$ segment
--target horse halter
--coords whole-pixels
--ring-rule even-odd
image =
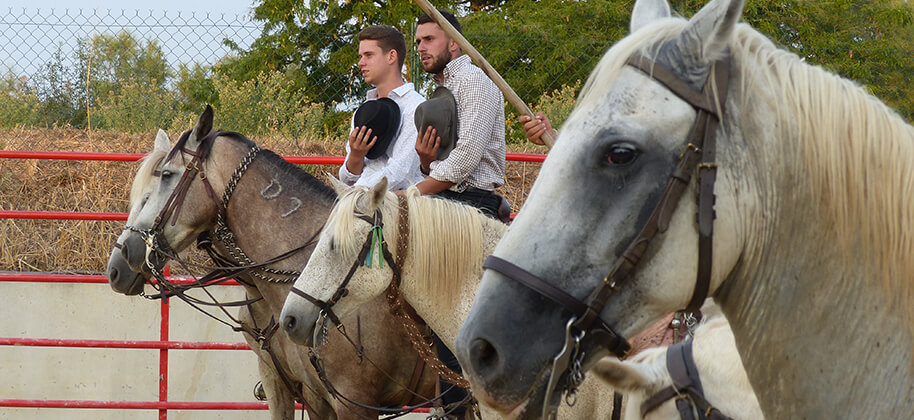
[[[494,256],[489,256],[483,266],[518,282],[568,309],[573,315],[567,323],[564,347],[554,359],[551,374],[544,399],[543,418],[555,419],[561,395],[566,389],[570,398],[583,380],[582,362],[584,358],[581,342],[588,339],[607,349],[616,356],[625,357],[630,350],[627,340],[615,331],[600,318],[600,314],[610,296],[623,282],[628,280],[656,234],[666,231],[673,214],[696,169],[699,177],[698,209],[699,257],[696,285],[685,312],[696,314],[709,292],[711,272],[716,170],[715,156],[716,150],[715,135],[725,107],[729,80],[729,57],[718,60],[711,67],[702,91],[698,91],[663,66],[636,52],[626,63],[641,71],[667,88],[696,109],[696,119],[688,136],[687,145],[669,179],[661,197],[644,226],[617,260],[611,270],[583,302],[513,263]]]

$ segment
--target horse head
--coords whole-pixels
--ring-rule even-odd
[[[142,292],[144,283],[151,275],[151,269],[160,270],[166,262],[167,258],[149,246],[163,246],[174,252],[179,252],[191,244],[199,234],[209,229],[219,208],[219,199],[212,190],[214,185],[223,185],[223,176],[214,170],[208,171],[213,165],[213,159],[207,159],[213,148],[215,138],[213,130],[213,110],[208,105],[193,129],[184,133],[173,148],[166,133],[160,129],[156,137],[153,150],[145,157],[131,187],[128,220],[111,253],[106,273],[111,287],[119,293],[134,295]]]
[[[293,341],[309,346],[320,344],[312,341],[315,326],[321,313],[342,317],[352,312],[362,304],[380,295],[390,283],[393,273],[390,260],[385,261],[385,255],[396,242],[397,212],[396,196],[387,190],[387,181],[386,177],[373,187],[349,187],[330,176],[339,195],[338,203],[332,211],[307,264],[288,295],[280,317],[283,327]]]
[[[527,418],[540,416],[543,404],[557,404],[562,391],[573,386],[565,379],[551,384],[568,370],[550,371],[571,350],[571,361],[581,374],[609,350],[602,343],[574,327],[585,316],[612,336],[632,336],[666,314],[687,305],[695,287],[699,249],[695,217],[697,204],[688,192],[681,201],[665,198],[668,184],[682,182],[682,190],[695,189],[691,171],[680,168],[700,112],[720,112],[713,102],[689,102],[682,96],[699,96],[716,73],[714,63],[725,58],[743,5],[742,1],[714,0],[689,20],[672,18],[666,1],[638,0],[633,11],[632,34],[611,48],[593,71],[570,117],[562,128],[556,146],[548,156],[524,206],[493,255],[521,270],[508,270],[488,263],[474,306],[459,334],[456,353],[475,390],[502,412]],[[739,229],[732,225],[734,205],[732,178],[725,167],[720,169],[717,188],[714,268],[708,289],[715,291],[739,255]],[[661,66],[677,80],[678,91],[657,80]],[[594,292],[603,278],[609,294],[600,298],[602,305],[593,305]],[[636,265],[621,280],[606,276],[624,264]],[[518,271],[540,279],[541,288],[516,280]],[[724,143],[729,114],[725,114],[716,133],[718,142]],[[643,227],[652,223],[657,233],[650,242],[642,240]],[[641,263],[623,261],[631,258],[635,247]],[[637,57],[646,57],[647,66],[632,64]],[[718,98],[712,85],[709,98]]]

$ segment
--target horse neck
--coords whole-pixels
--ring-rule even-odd
[[[421,283],[427,279],[417,278],[415,271],[415,254],[411,249],[402,269],[402,280],[401,293],[403,297],[450,348],[454,349],[458,331],[467,317],[480,284],[482,273],[482,269],[469,273],[461,279],[460,292],[454,299],[449,299],[442,294],[432,292]],[[483,252],[479,255],[480,267],[482,260],[491,255],[498,241],[504,233],[505,227],[500,222],[481,216],[483,231]]]
[[[303,182],[298,176],[288,173],[266,157],[258,157],[242,177],[230,199],[226,211],[225,223],[233,234],[236,243],[253,261],[264,261],[301,246],[320,230],[326,220],[333,203],[333,198],[316,183]],[[272,306],[281,306],[290,285],[265,281],[249,275],[248,279],[253,282]],[[300,270],[306,265],[311,252],[310,247],[270,266],[280,270]]]
[[[903,308],[889,303],[892,298],[879,281],[879,271],[868,265],[863,251],[873,245],[859,235],[842,231],[821,208],[823,192],[810,186],[803,164],[795,155],[802,138],[780,135],[763,126],[752,127],[752,121],[741,121],[744,138],[722,146],[721,153],[733,168],[727,176],[744,192],[736,198],[742,238],[740,259],[715,296],[731,324],[742,359],[768,417],[891,418],[914,411],[914,383],[910,380],[911,368],[912,335]],[[885,404],[886,395],[898,396],[896,404]],[[776,115],[773,110],[757,110]],[[802,127],[795,127],[794,133],[801,132]]]

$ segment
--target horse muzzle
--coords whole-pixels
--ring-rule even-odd
[[[111,254],[106,270],[106,276],[111,287],[115,292],[127,295],[138,295],[143,291],[146,278],[143,273],[133,271],[127,260],[123,255],[120,249],[115,249]]]
[[[300,345],[311,347],[315,345],[314,338],[314,333],[319,314],[317,308],[295,308],[296,305],[305,302],[290,302],[287,300],[280,315],[281,326],[292,341]],[[309,303],[302,306],[311,306]],[[290,295],[289,299],[293,298]]]

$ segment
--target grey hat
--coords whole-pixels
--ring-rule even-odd
[[[418,106],[415,111],[415,122],[417,130],[420,136],[424,134],[426,127],[431,126],[437,130],[437,135],[441,140],[438,151],[438,160],[445,160],[456,145],[458,125],[457,114],[457,103],[452,93],[446,88],[442,86],[437,88],[429,99]]]

